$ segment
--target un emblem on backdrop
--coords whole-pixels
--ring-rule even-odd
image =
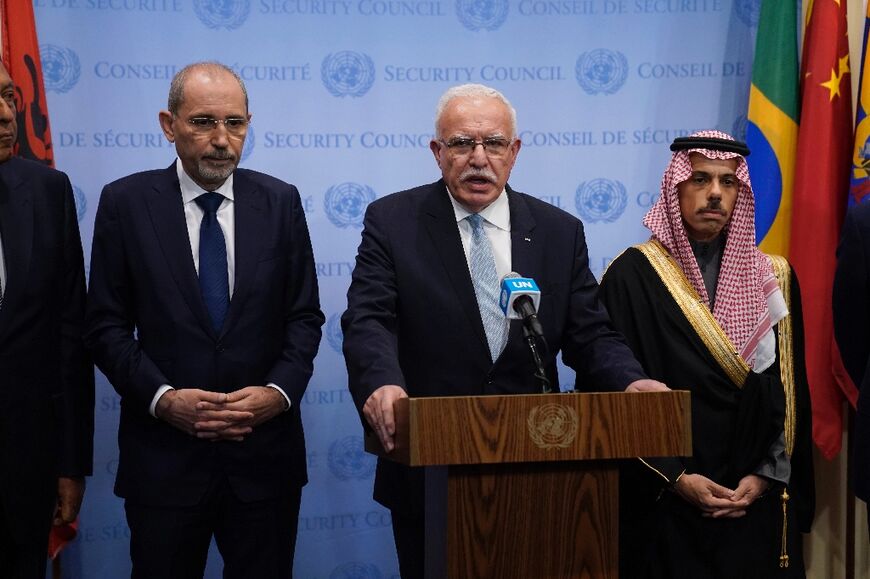
[[[43,71],[43,79],[46,90],[61,93],[67,93],[79,80],[81,70],[79,58],[75,52],[67,48],[62,48],[55,45],[48,44],[39,46],[40,54],[40,59]]]
[[[598,49],[588,52],[582,53],[577,60],[575,67],[576,80],[586,93],[593,95],[598,93],[613,94],[621,88],[627,79],[628,65],[625,55],[620,52],[603,49]]]
[[[75,205],[77,215],[77,219],[80,223],[87,211],[87,199],[83,191],[77,186],[73,186],[73,190]]]
[[[250,0],[194,0],[194,10],[201,22],[211,29],[221,29],[232,30],[237,28],[243,24],[249,15],[250,11]]]
[[[584,220],[595,223],[600,222],[611,223],[621,216],[627,205],[627,194],[624,185],[618,181],[599,178],[584,182],[578,186],[575,196],[575,203],[577,211]]]
[[[327,190],[324,201],[325,211],[330,221],[338,227],[345,228],[351,226],[361,226],[367,205],[376,199],[376,193],[371,187],[349,182],[332,186]]]
[[[757,26],[760,16],[761,0],[735,0],[733,6],[738,18],[748,26],[753,27]]]
[[[363,439],[359,436],[346,436],[335,441],[330,445],[328,456],[329,469],[336,478],[343,481],[353,479],[364,480],[369,478],[373,475],[376,465],[376,458],[364,451]]]
[[[382,579],[382,575],[379,569],[373,564],[354,562],[348,562],[337,567],[329,574],[329,579]]]
[[[342,51],[335,53],[330,53],[324,59],[321,66],[321,75],[324,85],[333,96],[340,97],[348,96],[359,97],[365,94],[373,85],[375,78],[375,66],[373,61],[367,54],[348,51]]]
[[[505,21],[507,17],[509,8],[509,4],[508,0],[456,0],[456,9],[457,15],[461,23],[468,29],[473,31],[477,31],[482,29],[492,31],[498,29]]]
[[[336,352],[342,353],[343,335],[341,325],[340,314],[332,314],[327,322],[326,329],[326,333],[327,339],[330,345]]]
[[[249,157],[253,150],[255,145],[255,136],[253,126],[249,125],[247,129],[244,146],[241,154],[240,161],[245,161]]]

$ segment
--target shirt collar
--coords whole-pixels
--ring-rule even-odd
[[[509,232],[511,231],[510,220],[510,211],[508,197],[504,189],[499,196],[492,203],[478,213],[483,219],[499,229]],[[457,223],[473,214],[456,201],[452,194],[448,191],[448,197],[453,207],[455,216]]]
[[[198,197],[207,191],[194,182],[192,178],[187,174],[183,167],[181,160],[177,158],[176,167],[184,205],[185,204],[192,202]],[[234,175],[231,173],[224,183],[214,191],[231,200],[234,200],[233,189],[233,179]]]

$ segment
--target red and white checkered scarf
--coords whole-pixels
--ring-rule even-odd
[[[716,297],[712,314],[748,365],[757,372],[761,372],[772,364],[775,358],[775,342],[772,326],[788,313],[769,260],[755,245],[754,198],[746,162],[743,156],[734,153],[699,148],[674,152],[662,180],[660,197],[644,217],[643,223],[671,254],[708,309],[710,302],[697,261],[689,242],[681,215],[677,185],[690,178],[692,171],[690,153],[697,152],[711,159],[737,159],[736,175],[739,181],[737,200],[729,222],[723,231],[727,236],[716,288]],[[714,130],[704,130],[691,135],[734,140],[730,135]]]

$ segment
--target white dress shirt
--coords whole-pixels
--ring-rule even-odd
[[[483,219],[483,228],[491,246],[497,274],[500,280],[511,271],[511,235],[510,210],[506,192],[503,190],[499,196],[488,206],[478,213]],[[470,248],[472,233],[472,227],[466,218],[472,214],[455,200],[453,196],[448,192],[449,198],[453,207],[466,259],[470,269]]]
[[[208,191],[202,188],[185,172],[180,159],[175,162],[182,196],[186,222],[193,261],[198,276],[199,272],[199,251],[200,231],[204,210],[196,203],[195,199]],[[234,208],[233,175],[232,173],[223,184],[213,191],[222,195],[224,199],[218,209],[216,217],[223,233],[226,245],[229,289],[229,297],[232,298],[234,287],[235,260],[234,255],[234,233],[235,229]],[[156,417],[156,405],[162,395],[166,392],[175,388],[165,383],[158,390],[153,398],[149,408],[151,415]],[[291,403],[289,398],[282,388],[270,382],[267,386],[277,389],[284,398],[287,404],[285,408],[289,409]]]

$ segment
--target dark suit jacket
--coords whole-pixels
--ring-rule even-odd
[[[474,395],[536,392],[533,361],[522,338],[522,323],[512,322],[508,342],[497,362],[492,363],[455,217],[443,180],[389,196],[369,205],[348,297],[348,308],[341,319],[350,390],[359,409],[376,389],[385,384],[401,385],[411,396]],[[539,316],[551,352],[544,362],[551,383],[557,386],[556,355],[561,350],[564,363],[578,372],[577,389],[622,391],[629,383],[645,376],[620,335],[611,328],[606,312],[597,299],[597,284],[590,270],[582,222],[567,213],[507,187],[511,218],[512,270],[536,280],[542,292]],[[379,462],[374,498],[389,508],[412,509],[420,507],[421,488],[419,475],[386,460]]]
[[[3,508],[21,534],[47,534],[52,496],[56,495],[56,476],[83,476],[91,473],[92,461],[94,395],[93,370],[82,341],[85,294],[85,281],[82,250],[72,189],[66,175],[35,162],[14,157],[0,165],[0,226],[6,271],[3,305],[0,309],[0,498]]]
[[[202,298],[192,256],[175,165],[165,169],[136,174],[107,185],[102,192],[95,225],[85,337],[97,363],[121,396],[120,455],[115,491],[119,496],[154,505],[192,505],[200,499],[214,477],[225,474],[235,494],[244,502],[274,498],[307,481],[300,403],[313,368],[324,319],[320,307],[309,235],[297,188],[266,175],[238,168],[234,174],[235,244],[235,272],[234,291],[223,329],[215,333]],[[149,406],[160,385],[225,392],[272,382],[281,387],[291,399],[291,409],[256,428],[242,443],[201,441],[149,415]]]
[[[870,203],[851,208],[846,217],[837,254],[837,265],[833,289],[833,309],[835,334],[845,368],[860,391],[854,433],[852,437],[854,473],[854,487],[856,496],[866,501],[870,500],[870,389],[867,385],[870,378],[867,368],[870,357]]]

